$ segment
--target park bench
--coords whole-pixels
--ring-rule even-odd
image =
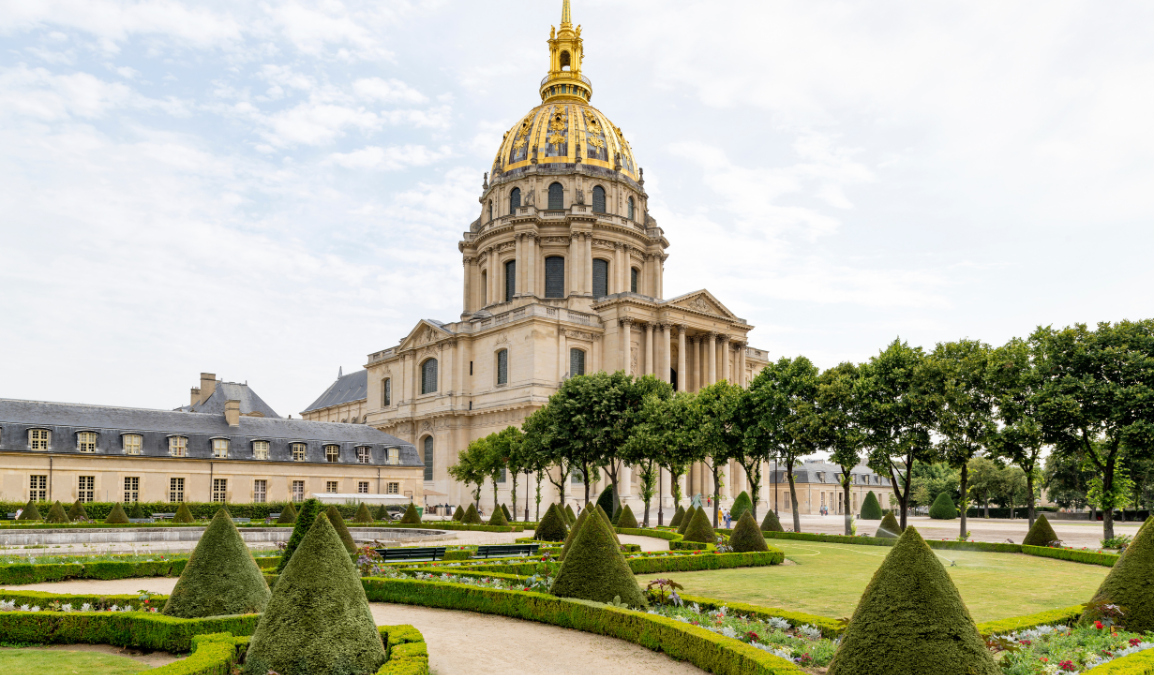
[[[154,522],[153,518],[128,518],[129,522],[136,524],[146,523],[150,523]]]
[[[420,547],[416,548],[386,548],[374,549],[378,554],[382,556],[384,562],[403,561],[435,561],[439,559],[443,560],[446,549],[445,547]]]
[[[521,557],[528,556],[535,556],[538,552],[539,544],[516,544],[512,545],[499,545],[479,546],[473,558]]]
[[[153,519],[160,520],[172,520],[175,516],[175,512],[170,513],[152,513],[151,515]]]
[[[270,520],[278,520],[282,514],[280,513],[282,512],[278,512],[274,513],[269,513],[267,519]]]
[[[251,523],[251,518],[232,518],[232,521],[237,524],[247,524]]]
[[[13,512],[11,513],[7,513],[5,518],[3,519],[10,520],[15,520],[16,518],[16,514],[17,513]]]

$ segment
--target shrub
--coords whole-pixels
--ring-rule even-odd
[[[730,535],[729,544],[735,552],[759,552],[769,550],[766,542],[751,511],[745,510]]]
[[[266,675],[271,670],[283,675],[365,675],[374,673],[388,658],[373,619],[359,575],[327,515],[317,516],[284,571],[277,580],[272,596],[249,644],[244,671],[248,675]]]
[[[695,510],[686,530],[683,537],[683,541],[711,544],[716,543],[717,537],[704,508]]]
[[[885,673],[895,675],[918,675],[931,672],[937,675],[1000,675],[1001,671],[986,646],[950,577],[933,552],[913,527],[909,527],[892,548],[868,585],[852,617],[828,671],[828,675],[845,675],[863,673]]]
[[[577,533],[584,525],[584,523],[588,516],[590,509],[583,510],[570,530],[558,559],[563,560],[568,552]]]
[[[414,503],[410,502],[405,512],[400,520],[401,523],[408,524],[420,524],[422,520],[418,511]]]
[[[192,553],[162,611],[167,616],[189,618],[256,613],[263,612],[271,594],[260,569],[233,522],[222,508],[209,524]]]
[[[286,567],[296,549],[304,538],[316,517],[321,513],[322,505],[317,499],[313,498],[303,502],[295,523],[292,535],[286,545],[275,571],[276,574],[281,574]]]
[[[1109,567],[1113,567],[1119,559],[1120,555],[1092,551],[1022,545],[1019,549],[1023,554],[1040,557],[1046,557],[1086,564],[1091,564]]]
[[[354,522],[363,524],[372,523],[373,517],[367,505],[362,501],[353,519]]]
[[[1022,545],[1045,547],[1050,546],[1055,542],[1059,541],[1059,537],[1055,532],[1044,514],[1039,514],[1033,526],[1023,540]]]
[[[24,507],[22,512],[18,519],[22,521],[38,521],[43,519],[35,503],[30,499]]]
[[[127,514],[130,519],[144,519],[148,517],[139,501],[134,501],[127,512]]]
[[[943,492],[939,494],[929,509],[929,515],[931,519],[950,520],[957,518],[957,510],[953,501],[948,493]]]
[[[464,511],[462,507],[458,505],[452,517],[452,521],[458,521],[458,522],[462,520],[464,516]]]
[[[120,503],[118,501],[114,506],[109,514],[104,521],[107,524],[125,524],[129,523],[128,517]]]
[[[1121,606],[1125,611],[1122,621],[1128,630],[1140,633],[1154,630],[1154,584],[1154,526],[1150,526],[1154,520],[1148,519],[1140,529],[1132,542],[1120,556],[1110,572],[1093,597],[1082,617],[1083,622],[1102,618],[1095,615],[1102,604],[1109,603]]]
[[[619,499],[612,483],[610,483],[597,498],[596,503],[609,517],[611,523],[621,507]]]
[[[678,533],[684,535],[693,517],[698,510],[700,509],[692,504],[686,511],[681,522],[678,527]]]
[[[540,541],[551,541],[558,542],[565,541],[567,534],[567,527],[563,516],[559,514],[559,509],[556,504],[551,504],[534,532],[534,539]]]
[[[191,510],[182,502],[174,513],[173,522],[176,523],[191,523],[196,522]]]
[[[70,520],[59,501],[56,501],[49,510],[49,515],[45,518],[45,522],[50,523],[65,523],[70,522]]]
[[[68,511],[68,516],[70,520],[80,520],[78,519],[88,520],[88,515],[82,502],[78,498]]]
[[[624,505],[619,513],[618,520],[615,525],[616,527],[633,529],[638,528],[638,523],[629,505]]]
[[[620,549],[615,534],[605,519],[591,515],[574,535],[571,545],[552,585],[550,591],[555,596],[581,599],[599,602],[610,602],[616,599],[630,606],[640,607],[648,605],[646,599]]]
[[[298,516],[297,511],[293,504],[290,502],[282,509],[276,523],[283,524],[295,524]]]
[[[880,520],[883,516],[882,509],[875,492],[871,490],[868,492],[861,505],[859,518],[862,520]]]
[[[515,520],[515,519],[510,512],[506,505],[503,502],[500,506],[500,508],[504,514],[506,520],[506,524],[507,524]]]
[[[732,522],[736,523],[740,521],[742,515],[747,511],[752,511],[753,504],[751,499],[746,491],[742,491],[735,500],[730,510],[730,514]]]
[[[679,504],[673,517],[669,523],[669,527],[677,528],[681,525],[684,520],[685,514],[685,509]]]
[[[607,513],[601,508],[599,504],[597,504],[592,507],[602,519],[609,529],[618,545],[621,544],[619,537]]]
[[[765,532],[785,532],[775,512],[767,506],[767,512],[761,524],[761,530]]]
[[[565,505],[565,514],[569,524],[571,526],[576,523],[577,517],[572,509],[571,505]]]
[[[375,521],[386,521],[389,519],[388,508],[383,504],[378,505],[374,512],[374,517]]]
[[[898,521],[892,512],[885,514],[880,523],[875,533],[875,537],[890,538],[898,538],[902,532]]]
[[[330,523],[337,532],[339,537],[348,553],[355,556],[357,552],[357,547],[355,542],[351,535],[343,518],[335,505],[329,505],[326,511]]]
[[[508,526],[509,522],[505,515],[504,511],[500,508],[495,508],[492,513],[488,522],[488,525],[493,526]]]
[[[461,523],[469,525],[482,525],[484,523],[477,511],[475,504],[470,504],[463,517]]]

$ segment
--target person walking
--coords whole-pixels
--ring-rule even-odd
[[[728,509],[724,513],[725,527],[727,529],[731,528],[731,513]]]

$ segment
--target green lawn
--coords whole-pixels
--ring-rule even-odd
[[[638,577],[642,585],[655,578],[672,578],[685,586],[684,593],[753,604],[792,609],[832,617],[847,617],[851,615],[872,575],[890,549],[881,547],[776,540],[769,543],[783,550],[796,565],[645,575]],[[979,622],[1016,616],[1087,602],[1108,572],[1109,568],[1016,554],[945,551],[935,551],[949,572],[975,620]]]
[[[7,675],[132,675],[149,670],[148,666],[128,658],[88,651],[65,651],[25,648],[21,649],[0,649],[0,673]]]

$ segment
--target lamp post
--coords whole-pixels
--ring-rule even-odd
[[[663,525],[663,485],[661,473],[664,470],[660,467],[658,467],[658,480],[657,480],[659,488],[658,515],[658,525],[659,527]]]
[[[525,517],[525,522],[529,522],[529,483],[531,471],[527,468],[524,470],[526,485]]]

